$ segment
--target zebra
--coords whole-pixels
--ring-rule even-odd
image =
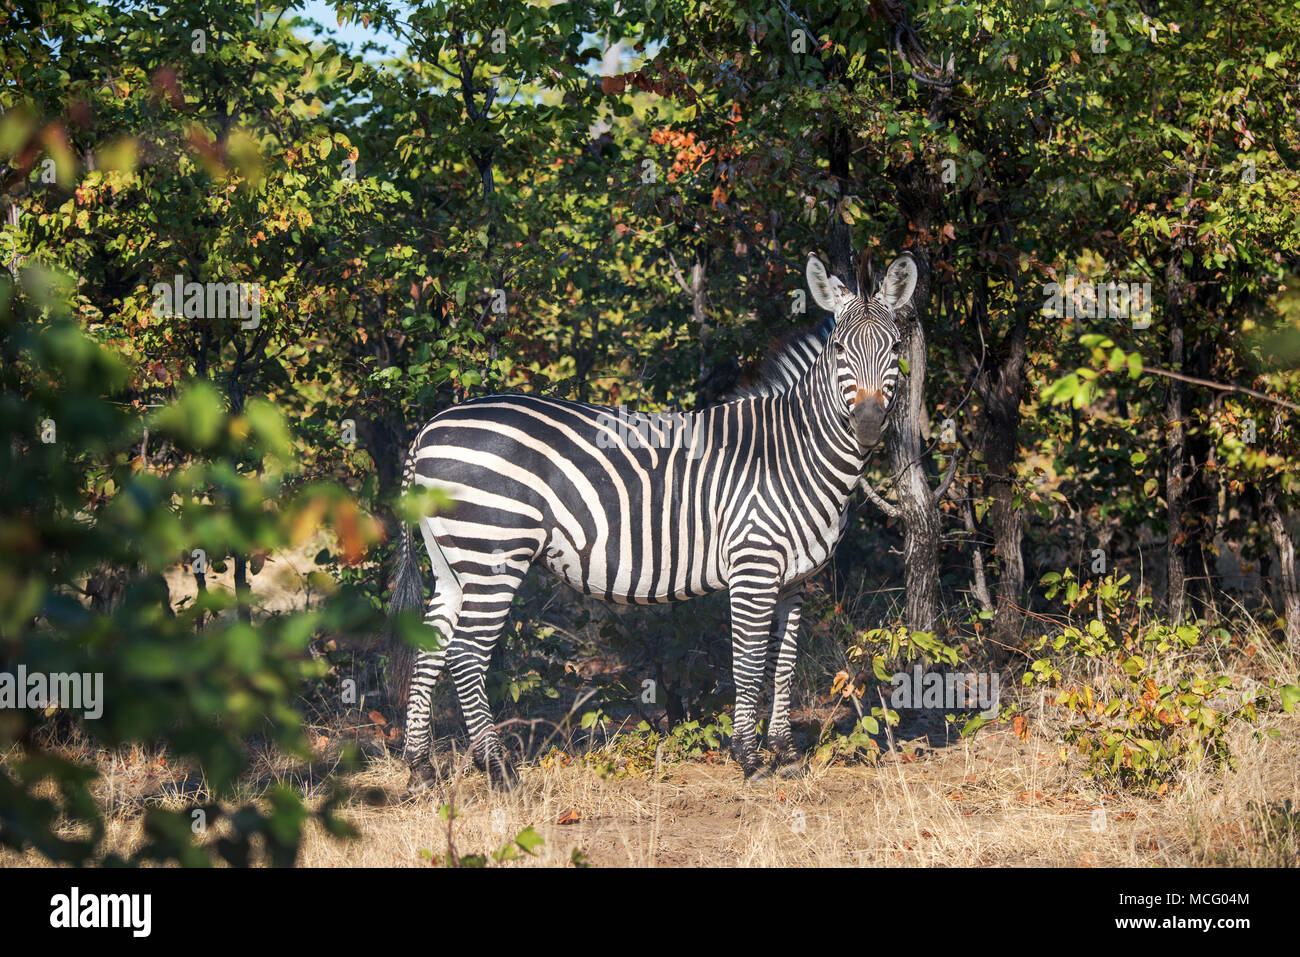
[[[787,391],[797,382],[822,352],[835,326],[835,315],[831,314],[815,327],[801,331],[779,343],[758,369],[753,381],[746,385],[737,385],[723,394],[722,401],[733,401],[740,398],[770,396]]]
[[[619,430],[611,409],[546,397],[510,394],[474,398],[436,414],[417,434],[406,457],[402,485],[439,489],[454,504],[417,521],[432,565],[435,588],[423,620],[442,639],[425,651],[395,639],[390,663],[391,699],[407,705],[403,757],[410,768],[409,789],[420,790],[434,778],[430,717],[433,684],[445,667],[452,675],[475,762],[494,785],[508,790],[518,778],[502,747],[488,704],[485,675],[517,589],[537,562],[585,595],[625,605],[675,602],[725,589],[729,593],[735,694],[732,749],[746,780],[765,777],[757,751],[757,707],[768,661],[775,660],[771,716],[766,736],[776,774],[790,777],[807,769],[790,727],[789,704],[804,583],[828,561],[847,524],[850,500],[869,455],[887,426],[899,374],[900,330],[896,315],[916,290],[917,268],[909,253],[892,262],[876,294],[861,299],[811,255],[805,273],[813,298],[833,316],[823,347],[789,386],[690,413],[640,415],[637,429]],[[389,609],[394,616],[423,602],[423,583],[411,525],[403,523]]]
[[[836,314],[828,311],[826,317],[817,325],[800,330],[778,342],[769,352],[750,382],[734,385],[721,393],[721,401],[733,401],[740,398],[775,395],[792,387],[820,355],[835,328]],[[856,278],[860,290],[874,289],[874,277],[869,259],[864,256],[860,261]],[[869,300],[871,295],[862,295],[863,300]],[[816,258],[814,254],[810,254],[810,260]],[[816,269],[810,261],[809,268]]]

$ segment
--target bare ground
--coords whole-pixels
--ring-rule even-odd
[[[290,783],[316,802],[333,779],[350,794],[341,812],[361,833],[355,841],[338,841],[314,826],[305,837],[298,862],[309,867],[430,866],[430,858],[489,854],[531,826],[546,842],[508,866],[566,866],[576,860],[598,867],[857,866],[1297,866],[1300,862],[1300,714],[1265,713],[1255,727],[1236,727],[1229,738],[1238,769],[1205,767],[1189,772],[1158,798],[1141,798],[1084,778],[1080,756],[1063,750],[1050,713],[1021,700],[1029,719],[1023,740],[1004,725],[991,725],[965,740],[941,724],[903,724],[876,763],[832,763],[798,779],[743,783],[738,766],[723,754],[609,773],[608,749],[568,738],[537,749],[520,766],[520,784],[511,794],[497,792],[455,752],[458,721],[450,694],[444,694],[439,724],[444,778],[435,789],[415,798],[405,796],[406,767],[389,752],[396,735],[367,705],[318,712],[310,734],[319,751],[310,766],[254,745],[254,770],[240,798],[255,801],[270,783]],[[96,763],[103,776],[96,793],[107,820],[107,850],[127,854],[141,841],[141,813],[150,803],[178,809],[209,799],[201,780],[161,752],[138,748],[92,752],[75,741],[58,743],[55,749]],[[311,547],[269,563],[262,575],[275,576],[277,609],[301,608],[312,600]],[[811,667],[819,677],[800,696],[810,702],[823,678],[841,666],[842,651]],[[341,743],[358,743],[367,755],[359,769],[345,770],[337,763]],[[45,865],[41,856],[0,850],[0,867]],[[193,594],[193,580],[177,575],[171,585],[174,600]],[[824,721],[828,712],[813,704],[803,717]],[[449,802],[457,811],[450,828],[439,812]],[[208,587],[230,587],[221,575],[211,577]],[[1275,728],[1278,738],[1254,735]],[[1295,673],[1289,661],[1279,673]]]
[[[562,866],[572,863],[575,851],[591,866],[674,867],[761,866],[1297,866],[1299,832],[1284,808],[1300,809],[1300,728],[1290,715],[1266,718],[1282,737],[1256,742],[1246,730],[1238,734],[1239,770],[1207,769],[1192,773],[1159,799],[1116,794],[1082,780],[1072,754],[1063,762],[1057,746],[1032,729],[1024,741],[1008,730],[984,730],[973,739],[931,749],[924,739],[902,742],[876,764],[816,768],[804,779],[743,783],[737,765],[722,757],[686,761],[639,773],[606,776],[577,756],[558,750],[522,765],[520,787],[507,795],[490,790],[484,777],[446,754],[448,777],[432,794],[405,797],[406,767],[378,747],[361,770],[341,776],[353,793],[342,814],[362,832],[356,841],[337,841],[314,829],[306,836],[299,863],[309,867],[425,866],[448,851],[449,831],[438,810],[449,800],[458,809],[449,837],[457,855],[490,853],[530,826],[546,841],[522,866]],[[109,848],[126,853],[140,838],[140,810],[147,801],[183,807],[183,777],[172,774],[163,755],[136,752],[111,757],[102,796],[109,815]],[[317,792],[328,765],[308,769],[265,755],[260,780],[292,781]],[[0,866],[41,865],[39,855],[0,852]]]

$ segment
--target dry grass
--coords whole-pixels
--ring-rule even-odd
[[[308,867],[428,866],[428,855],[448,852],[448,828],[437,812],[451,798],[459,811],[450,834],[458,855],[489,853],[531,825],[546,841],[523,866],[566,866],[575,850],[592,866],[1176,866],[1239,865],[1296,866],[1298,833],[1278,811],[1287,800],[1300,810],[1300,731],[1293,717],[1276,714],[1264,720],[1282,736],[1257,743],[1246,729],[1235,735],[1240,768],[1196,771],[1158,800],[1111,794],[1082,780],[1073,758],[1063,763],[1055,744],[1032,727],[1026,741],[1005,730],[985,730],[973,740],[930,749],[925,739],[902,742],[875,766],[836,766],[815,770],[807,779],[744,784],[730,760],[681,762],[653,772],[608,778],[573,757],[525,763],[519,789],[509,794],[494,793],[477,771],[453,775],[435,794],[409,799],[402,794],[407,771],[399,761],[380,751],[343,780],[355,793],[342,812],[363,834],[355,841],[339,842],[313,829],[304,843],[299,862]],[[146,772],[161,756],[136,752],[135,761],[118,762],[101,796],[108,811],[108,847],[126,853],[140,838],[139,812],[146,800],[182,807],[181,789]],[[317,794],[325,769],[296,766],[271,754],[260,757],[258,782],[292,781]],[[0,853],[0,866],[39,865],[38,856]],[[448,768],[461,764],[447,754]]]
[[[509,795],[496,792],[453,751],[459,722],[450,689],[443,683],[438,726],[445,778],[434,792],[413,799],[405,796],[406,767],[388,752],[378,728],[365,715],[371,705],[342,712],[320,698],[307,704],[320,754],[309,766],[253,744],[253,769],[239,798],[254,801],[271,783],[289,783],[317,802],[333,780],[351,795],[341,811],[362,836],[344,843],[313,828],[306,836],[298,862],[308,867],[429,866],[429,857],[447,855],[450,840],[459,856],[490,853],[530,826],[546,840],[534,855],[510,866],[565,866],[577,851],[591,866],[673,867],[726,866],[1297,866],[1300,862],[1300,716],[1272,712],[1229,733],[1238,769],[1204,767],[1186,774],[1160,798],[1141,798],[1085,779],[1078,755],[1061,756],[1058,725],[1038,692],[1012,686],[1028,722],[1025,739],[996,724],[963,741],[939,723],[905,722],[877,764],[839,764],[818,768],[803,780],[743,783],[738,767],[724,756],[665,764],[659,770],[604,776],[581,742],[569,737],[544,759],[540,747],[520,766],[521,785]],[[151,803],[181,809],[210,799],[201,781],[160,752],[134,748],[111,753],[65,739],[56,749],[100,768],[96,794],[107,821],[106,850],[128,855],[141,841],[141,811]],[[799,673],[805,723],[824,723],[834,709],[824,696],[825,677],[848,664],[837,641],[809,642]],[[277,568],[285,608],[309,603],[306,554],[287,556]],[[1265,655],[1246,662],[1255,678],[1295,681],[1296,664],[1291,658]],[[368,754],[359,770],[342,770],[337,762],[341,743],[356,742]],[[37,854],[0,851],[0,867],[45,864]],[[458,810],[450,832],[438,810],[449,800]],[[1280,737],[1256,739],[1254,732],[1269,729]]]
[[[1256,745],[1247,734],[1238,744],[1246,755],[1238,772],[1208,771],[1188,777],[1180,787],[1159,800],[1117,796],[1086,786],[1050,743],[1031,733],[1025,742],[1005,730],[981,735],[974,742],[921,752],[909,762],[895,752],[875,767],[829,767],[799,781],[743,784],[735,764],[691,762],[667,768],[664,775],[605,780],[594,770],[579,766],[525,767],[517,793],[494,794],[476,773],[455,789],[460,813],[453,832],[458,853],[483,853],[530,824],[547,840],[531,865],[565,865],[576,848],[595,866],[1183,866],[1217,864],[1297,864],[1296,835],[1269,834],[1254,806],[1277,806],[1287,799],[1300,809],[1300,733],[1288,718],[1283,738]],[[380,807],[353,806],[347,815],[366,835],[353,844],[340,844],[313,833],[302,851],[306,866],[398,866],[424,863],[420,851],[446,852],[447,826],[437,816],[440,800],[418,799]],[[366,784],[393,789],[405,776],[397,761],[384,760],[366,770]]]

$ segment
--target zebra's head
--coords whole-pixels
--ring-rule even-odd
[[[834,351],[837,379],[857,438],[864,450],[878,443],[887,423],[887,416],[893,405],[899,370],[901,331],[894,313],[911,299],[917,280],[917,267],[910,254],[905,254],[890,265],[878,291],[868,298],[853,294],[837,277],[828,274],[820,260],[810,254],[807,267],[807,280],[814,299],[824,308],[834,313],[836,322],[828,344]]]

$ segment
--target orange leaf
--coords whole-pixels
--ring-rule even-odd
[[[373,710],[368,713],[368,717],[373,724],[384,726],[388,724],[387,720],[381,713],[376,710]]]
[[[344,498],[334,505],[334,529],[338,538],[344,564],[357,565],[365,556],[366,544],[361,513],[352,499]]]
[[[295,546],[302,545],[315,533],[327,512],[329,503],[323,496],[317,496],[311,500],[295,514],[291,522],[290,541]]]
[[[571,825],[581,822],[581,817],[575,808],[560,817],[556,823],[559,825]]]

